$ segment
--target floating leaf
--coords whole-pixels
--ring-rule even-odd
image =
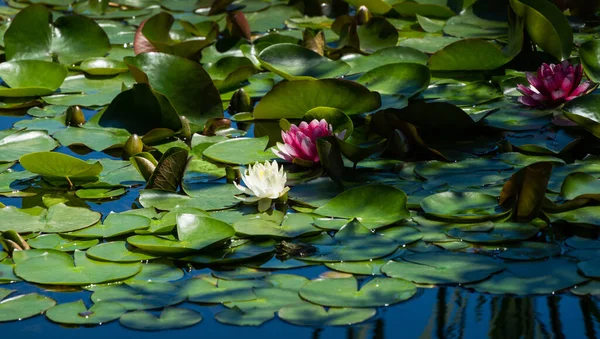
[[[138,262],[157,258],[157,256],[145,252],[127,244],[125,241],[116,241],[99,244],[85,251],[87,256],[93,259],[114,262]]]
[[[346,326],[363,322],[375,316],[377,310],[371,309],[334,308],[326,309],[320,306],[307,303],[304,304],[286,307],[282,308],[278,313],[280,318],[295,325],[319,327],[326,326]]]
[[[0,97],[29,97],[42,96],[54,93],[60,87],[67,75],[66,68],[58,64],[50,62],[34,60],[15,60],[17,61],[3,62],[0,66],[0,76],[9,88],[5,87],[0,87]]]
[[[75,232],[68,233],[68,236],[71,236],[85,238],[107,238],[114,237],[131,233],[137,230],[149,228],[151,221],[146,217],[137,215],[120,213],[109,213],[104,220],[102,224],[98,224]]]
[[[44,131],[19,131],[4,137],[0,141],[0,161],[4,162],[17,160],[22,156],[30,153],[44,151],[49,151],[57,147],[58,143]]]
[[[387,275],[395,278],[399,278],[423,284],[451,284],[472,282],[482,280],[497,272],[504,270],[505,266],[502,262],[482,255],[446,252],[434,252],[430,253],[420,253],[401,257],[401,260],[389,262],[381,268],[381,271]]]
[[[51,307],[56,305],[56,301],[48,297],[40,295],[36,293],[30,293],[32,294],[20,295],[8,299],[0,300],[0,322],[19,320],[32,317],[40,314]]]
[[[375,278],[359,288],[357,280],[353,277],[348,278],[318,279],[310,282],[301,287],[299,293],[302,298],[319,305],[335,307],[357,307],[361,308],[385,306],[409,299],[416,293],[417,289],[414,284],[404,280],[391,278]],[[335,294],[330,292],[335,290]]]
[[[98,176],[103,170],[103,166],[98,161],[92,164],[71,156],[62,153],[54,152],[36,152],[22,156],[19,160],[20,164],[27,170],[33,173],[39,174],[45,177],[54,178],[64,178],[71,183],[70,179],[91,178]]]
[[[80,207],[71,207],[60,203],[52,206],[46,210],[39,207],[35,207],[27,209],[21,209],[11,206],[5,207],[0,209],[0,231],[4,231],[13,230],[19,233],[39,232],[54,233],[68,232],[91,226],[100,220],[100,213],[91,211],[89,209]]]
[[[118,303],[104,302],[96,303],[88,309],[82,300],[66,303],[55,306],[47,310],[46,315],[51,321],[63,324],[86,325],[97,325],[109,322],[117,319],[126,312],[126,309]]]
[[[347,190],[340,194],[324,205],[314,211],[316,214],[333,217],[344,218],[355,218],[367,227],[373,228],[388,225],[403,220],[409,216],[408,210],[406,206],[407,197],[403,191],[393,187],[384,185],[367,185]]]
[[[269,141],[269,137],[263,137],[259,138],[239,138],[223,141],[212,145],[204,150],[203,155],[212,160],[229,164],[239,165],[245,165],[272,159],[276,156],[270,150],[266,150]]]
[[[141,264],[120,264],[96,261],[87,258],[84,252],[79,251],[75,251],[75,261],[67,253],[49,250],[42,255],[25,260],[15,265],[15,274],[27,281],[37,283],[51,285],[81,285],[94,284],[125,279],[138,273],[141,269]],[[53,269],[48,270],[49,267]]]
[[[262,66],[288,80],[301,80],[312,79],[335,78],[345,75],[350,69],[349,65],[342,61],[333,61],[313,51],[295,44],[282,43],[273,45],[262,50],[258,57]]]
[[[189,309],[181,308],[165,308],[159,317],[143,311],[136,311],[124,314],[120,319],[121,325],[133,329],[147,331],[152,331],[165,330],[192,326],[202,321],[202,316],[197,312]]]
[[[325,79],[316,81],[306,80],[283,82],[278,84],[264,96],[254,110],[254,118],[259,119],[302,118],[306,112],[313,108],[322,106],[336,108],[349,115],[364,113],[377,109],[381,104],[380,95],[367,89],[361,85],[351,81],[336,79]]]

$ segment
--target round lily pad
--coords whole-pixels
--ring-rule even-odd
[[[231,308],[237,308],[244,312],[251,312],[258,309],[266,311],[276,312],[283,307],[303,303],[302,299],[298,296],[298,290],[294,290],[270,287],[272,288],[254,288],[255,299],[246,301],[238,301],[225,303],[224,305]]]
[[[558,245],[550,243],[525,241],[517,244],[501,246],[501,251],[496,255],[501,258],[512,260],[537,260],[555,256],[560,254],[562,250]]]
[[[400,244],[392,239],[373,233],[366,226],[354,221],[342,227],[332,239],[327,235],[323,235],[306,242],[318,248],[314,254],[301,257],[302,260],[320,262],[351,261],[361,261],[374,259],[383,257],[393,252],[398,248]]]
[[[375,278],[359,288],[357,280],[353,277],[347,278],[338,278],[320,279],[314,280],[306,284],[300,289],[299,293],[301,297],[311,302],[319,305],[335,307],[356,307],[361,308],[385,306],[409,299],[417,292],[416,285],[405,280],[392,278]]]
[[[122,61],[112,59],[97,57],[99,58],[90,58],[82,61],[80,65],[80,69],[85,72],[92,75],[113,75],[127,72],[128,68],[126,64]]]
[[[434,217],[447,220],[475,222],[495,219],[503,216],[509,213],[499,206],[497,197],[477,192],[457,192],[450,191],[431,195],[421,201],[420,206],[426,214]]]
[[[14,270],[16,275],[29,282],[51,285],[81,285],[94,284],[125,279],[138,273],[141,269],[141,264],[122,264],[98,261],[87,258],[84,252],[78,251],[74,252],[75,260],[69,255],[63,252],[48,250],[41,256],[31,258],[17,264]]]
[[[268,143],[268,137],[263,137],[261,138],[240,138],[223,141],[210,146],[204,150],[203,155],[211,160],[228,164],[241,165],[252,164],[256,162],[263,162],[271,159],[276,156],[269,150],[265,151]]]
[[[180,303],[186,299],[186,295],[180,290],[179,286],[170,283],[150,282],[132,282],[119,285],[110,285],[97,287],[90,299],[95,303],[104,302],[118,303],[128,310],[142,310],[159,308]]]
[[[14,230],[19,233],[39,232],[42,231],[46,233],[56,233],[67,232],[76,230],[91,226],[100,220],[100,213],[91,211],[89,209],[80,207],[70,207],[61,203],[51,206],[48,210],[37,207],[26,209],[21,209],[11,206],[5,207],[0,209],[0,231]]]
[[[233,240],[231,245],[227,245],[221,249],[214,249],[182,258],[179,260],[202,264],[231,264],[247,260],[270,253],[274,252],[276,242],[273,240],[255,241],[241,240],[237,244]]]
[[[371,318],[378,312],[374,309],[362,308],[364,309],[352,308],[330,308],[327,310],[321,306],[308,303],[303,304],[285,307],[279,310],[278,314],[280,318],[295,325],[319,327],[328,326],[346,326],[363,322]]]
[[[19,320],[32,317],[40,314],[56,304],[55,300],[45,296],[40,295],[36,293],[30,293],[32,294],[20,295],[8,299],[0,300],[0,322]]]
[[[257,297],[253,292],[253,288],[263,288],[270,287],[272,285],[262,280],[231,280],[219,279],[209,276],[199,276],[192,279],[188,280],[182,284],[182,291],[188,296],[188,300],[193,302],[210,303],[223,303],[228,302],[253,300]]]
[[[394,187],[385,185],[367,185],[350,189],[341,193],[324,205],[315,210],[314,213],[326,216],[342,218],[355,218],[367,227],[374,228],[391,224],[402,220],[408,217],[409,213],[406,205],[407,197],[403,191]]]
[[[532,261],[508,263],[505,271],[495,275],[479,283],[464,286],[483,293],[502,294],[530,295],[533,294],[549,294],[584,283],[589,279],[579,274],[577,264],[575,261],[564,258],[554,258],[543,261]]]
[[[589,260],[578,263],[578,267],[585,276],[595,278],[600,278],[600,258]]]
[[[61,236],[57,234],[47,234],[45,235],[41,235],[35,238],[28,240],[28,244],[33,248],[44,249],[53,249],[61,251],[69,252],[77,250],[84,250],[96,245],[99,241],[97,239],[89,240],[74,240],[67,238]]]
[[[20,131],[4,137],[0,139],[0,161],[12,161],[17,160],[22,156],[33,152],[48,151],[52,150],[60,145],[58,142],[48,135],[47,131]]]
[[[497,272],[504,270],[505,266],[502,262],[486,256],[480,255],[462,253],[442,252],[431,252],[402,256],[401,260],[389,262],[381,268],[381,271],[387,275],[395,278],[399,278],[423,284],[450,284],[463,283],[477,281],[484,279]]]
[[[46,316],[54,322],[63,324],[86,325],[94,325],[106,323],[120,318],[127,310],[121,305],[117,303],[107,302],[99,302],[94,304],[88,309],[82,300],[73,302],[57,305],[46,311]]]
[[[22,156],[19,160],[20,164],[27,170],[33,173],[39,174],[43,176],[53,177],[74,178],[82,178],[95,177],[102,172],[103,167],[98,161],[92,164],[68,155],[56,152],[36,152]]]
[[[143,264],[142,269],[139,273],[132,277],[127,280],[127,282],[166,282],[175,281],[180,279],[185,275],[182,269],[174,265],[172,261],[163,259],[152,262]]]
[[[197,312],[189,309],[181,308],[170,308],[172,307],[163,309],[159,317],[157,317],[150,313],[143,311],[136,311],[124,314],[120,319],[120,324],[126,327],[138,330],[149,331],[167,330],[192,326],[202,321],[202,316]]]
[[[70,236],[85,238],[109,238],[132,233],[136,230],[145,229],[150,226],[151,220],[143,216],[130,214],[116,213],[110,213],[105,219],[102,224],[98,224],[78,231],[67,234]]]
[[[238,308],[234,307],[234,308],[224,310],[219,312],[215,314],[215,318],[218,322],[231,325],[240,326],[259,326],[268,321],[274,318],[275,311],[269,310],[263,310],[259,309],[249,310],[246,313]]]
[[[157,258],[157,256],[135,248],[129,245],[124,241],[116,241],[99,244],[87,250],[86,255],[93,259],[114,262],[138,262]]]
[[[478,229],[479,226],[458,227],[450,229],[447,233],[450,237],[473,243],[497,243],[514,242],[529,239],[538,233],[540,229],[532,224],[512,222],[496,222],[491,229]],[[540,220],[541,224],[544,225],[546,224]]]

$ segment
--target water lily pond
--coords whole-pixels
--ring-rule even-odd
[[[0,9],[0,333],[25,338],[163,337],[172,334],[209,337],[372,338],[396,337],[417,338],[597,338],[600,334],[600,27],[600,1],[495,0],[9,0]]]

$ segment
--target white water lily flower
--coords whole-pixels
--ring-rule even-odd
[[[288,192],[289,188],[285,186],[287,179],[287,175],[282,166],[281,169],[275,159],[273,162],[257,163],[248,167],[242,174],[242,180],[246,187],[239,185],[234,182],[234,185],[242,192],[250,196],[247,197],[236,196],[236,198],[249,203],[259,201],[258,207],[259,211],[265,211],[270,207],[272,200],[279,198]]]

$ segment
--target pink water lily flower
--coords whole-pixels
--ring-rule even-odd
[[[531,73],[527,72],[526,77],[531,86],[527,87],[520,84],[517,86],[519,91],[523,94],[518,100],[525,105],[533,107],[540,107],[553,108],[584,94],[591,86],[591,83],[587,81],[581,83],[583,72],[581,64],[574,66],[567,61],[557,64],[542,64],[537,73]]]
[[[332,125],[327,123],[325,119],[320,120],[315,119],[308,123],[303,121],[298,125],[292,124],[288,131],[282,131],[282,138],[284,143],[277,143],[277,148],[272,148],[275,155],[285,160],[291,161],[298,160],[297,162],[301,164],[313,164],[319,162],[319,157],[316,144],[316,140],[319,138],[333,135],[333,130]],[[337,135],[339,139],[344,137],[345,130]]]

